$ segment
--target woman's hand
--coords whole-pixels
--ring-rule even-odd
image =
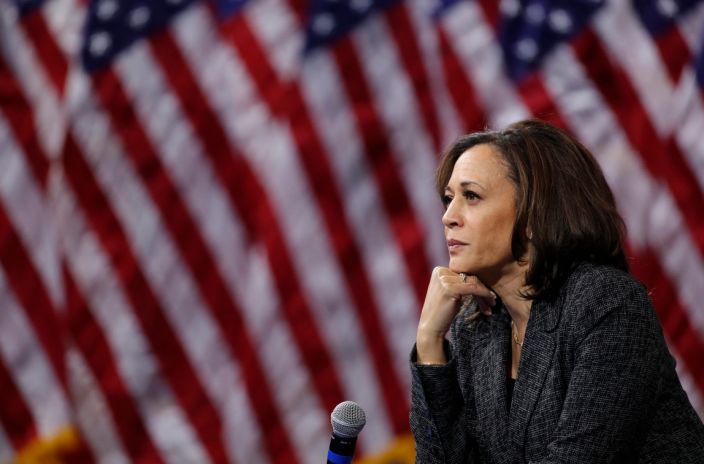
[[[416,343],[418,362],[422,364],[444,364],[446,361],[443,349],[443,340],[454,318],[460,310],[462,297],[476,296],[480,311],[486,314],[491,314],[491,307],[496,303],[496,295],[475,276],[457,273],[446,267],[436,267],[432,273],[430,281],[423,306],[417,333]]]

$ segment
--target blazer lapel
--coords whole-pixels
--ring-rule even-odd
[[[559,319],[559,305],[535,301],[530,315],[519,365],[518,378],[515,384],[510,413],[510,434],[515,446],[519,449],[522,456],[525,445],[524,441],[529,421],[534,410],[548,371],[551,365],[555,348],[555,340],[552,332],[556,326]]]
[[[496,313],[482,322],[483,326],[477,333],[472,345],[472,368],[474,373],[472,385],[476,402],[477,418],[481,434],[483,434],[493,450],[507,449],[508,432],[507,392],[506,388],[509,351],[510,327],[507,313]]]

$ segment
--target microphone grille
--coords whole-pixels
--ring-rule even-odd
[[[334,433],[340,436],[351,438],[355,437],[360,433],[366,422],[366,418],[364,410],[356,403],[352,401],[346,401],[337,405],[331,414],[331,422]]]

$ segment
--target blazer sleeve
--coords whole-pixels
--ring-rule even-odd
[[[445,352],[448,362],[443,365],[425,365],[417,364],[417,353],[414,345],[411,356],[412,390],[412,400],[410,416],[410,426],[416,442],[416,464],[454,464],[475,462],[471,459],[468,443],[464,403],[457,376],[457,358],[453,354],[452,346],[446,339],[445,344]]]
[[[630,454],[643,439],[647,424],[652,418],[663,370],[674,369],[674,361],[667,350],[657,318],[643,287],[635,282],[625,288],[607,289],[616,295],[601,295],[579,310],[584,314],[592,314],[590,324],[576,324],[574,346],[574,363],[558,425],[548,446],[548,455],[538,462],[542,464],[574,462],[589,463],[623,462],[633,458]]]

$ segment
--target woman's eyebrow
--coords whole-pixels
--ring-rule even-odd
[[[474,181],[464,181],[460,183],[461,188],[462,187],[466,187],[472,184],[473,184],[480,187],[480,188],[485,189],[485,187],[479,183]]]

